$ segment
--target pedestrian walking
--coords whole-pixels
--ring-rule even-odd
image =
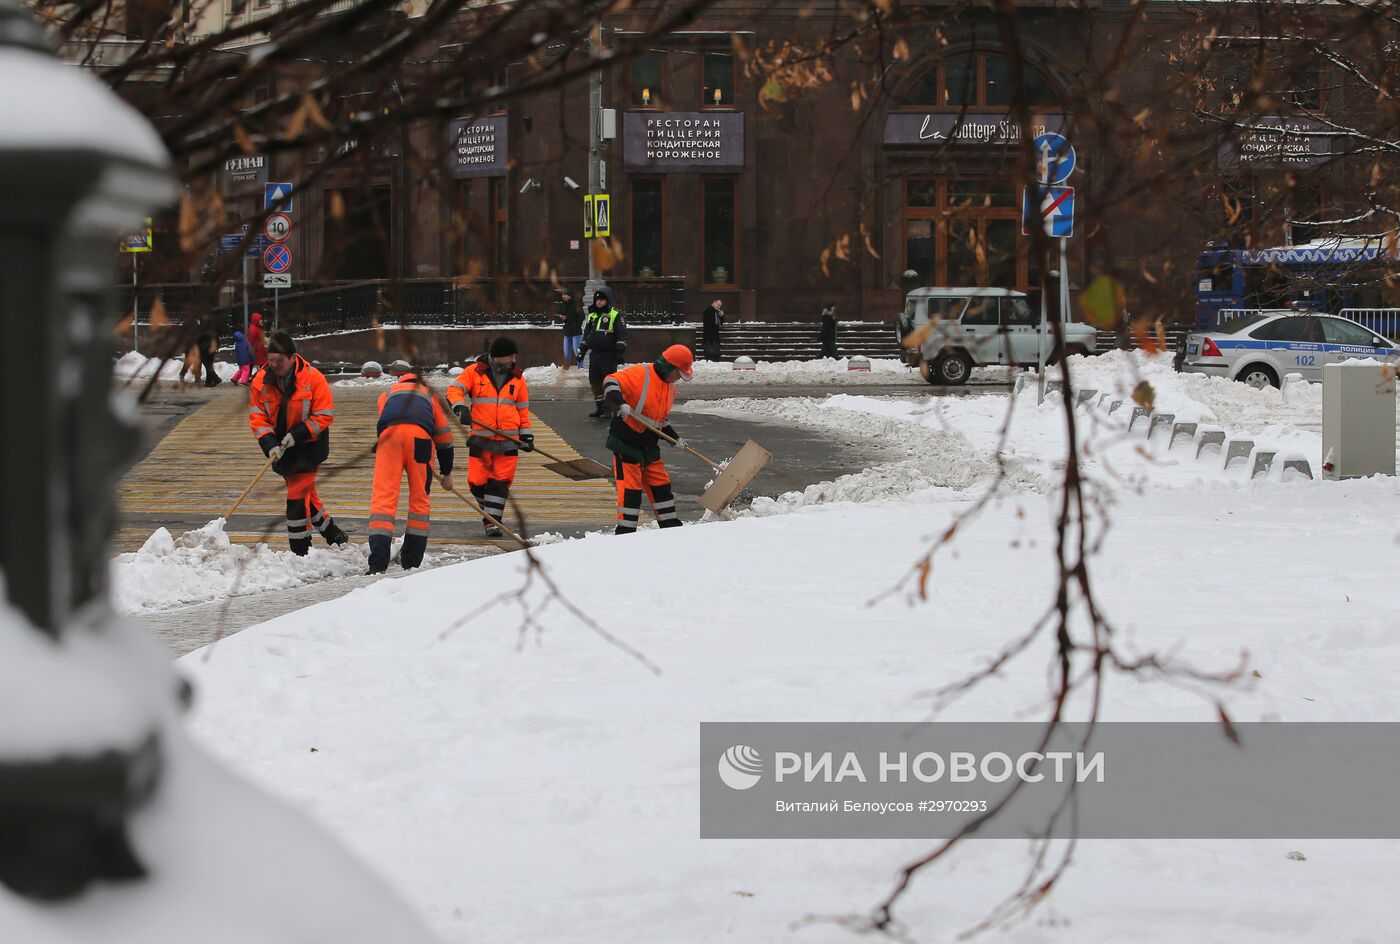
[[[305,556],[311,547],[311,529],[314,525],[329,545],[347,544],[346,533],[336,525],[320,501],[315,489],[317,469],[329,456],[329,430],[335,416],[332,392],[323,374],[297,353],[295,342],[286,332],[275,332],[269,342],[267,368],[254,378],[249,392],[249,423],[256,440],[271,461],[273,471],[283,476],[286,486],[286,511],[289,546],[296,555]]]
[[[821,357],[826,358],[837,358],[837,331],[838,323],[835,305],[828,303],[821,312]]]
[[[721,328],[725,320],[722,300],[717,298],[705,310],[702,316],[702,336],[704,357],[709,360],[716,361],[721,358],[721,342],[720,338]]]
[[[237,385],[245,385],[250,383],[252,366],[252,348],[242,331],[234,331],[235,346],[235,358],[239,368],[231,380]]]
[[[431,514],[430,492],[434,457],[445,488],[453,489],[454,448],[447,414],[428,386],[414,373],[406,373],[379,398],[373,489],[370,509],[368,574],[383,573],[388,568],[402,480],[408,476],[409,504],[404,541],[400,551],[400,564],[405,571],[421,565],[427,545]]]
[[[191,339],[191,343],[184,360],[179,376],[180,381],[184,382],[188,373],[194,373],[194,382],[198,383],[202,372],[205,387],[213,387],[222,382],[215,371],[214,367],[218,344],[216,321],[211,317],[207,316],[187,323],[186,331]]]
[[[258,312],[253,312],[250,318],[250,324],[247,335],[253,354],[252,367],[252,372],[264,369],[267,363],[268,350],[266,336],[262,324],[263,316]]]
[[[642,496],[646,494],[660,528],[680,527],[670,478],[660,454],[657,428],[676,441],[673,445],[684,448],[686,443],[669,423],[669,413],[674,402],[676,382],[693,377],[693,352],[682,345],[671,345],[653,363],[633,365],[609,375],[605,381],[605,401],[613,416],[606,445],[614,455],[614,475],[617,487],[617,534],[634,533],[638,527]]]
[[[567,288],[562,291],[557,305],[557,313],[563,322],[563,347],[564,365],[566,369],[578,366],[581,360],[580,349],[582,342],[582,327],[584,316],[579,299]]]
[[[583,323],[583,351],[589,355],[589,379],[593,394],[595,409],[588,415],[592,418],[607,418],[609,414],[604,404],[604,379],[618,369],[627,346],[627,326],[623,317],[614,306],[611,288],[602,285],[595,292],[592,305]]]
[[[447,397],[460,422],[471,427],[468,442],[468,483],[470,491],[485,512],[499,521],[503,520],[507,501],[516,471],[519,450],[534,451],[534,437],[530,423],[528,387],[519,366],[517,345],[508,337],[500,336],[493,341],[487,354],[463,369],[448,388]],[[487,518],[482,518],[487,537],[502,537],[503,533],[499,526]]]

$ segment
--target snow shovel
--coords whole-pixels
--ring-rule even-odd
[[[250,482],[237,499],[225,517],[225,521],[231,521],[234,513],[251,491],[264,475],[272,467],[274,460],[269,457],[267,461]]]
[[[699,499],[701,506],[717,514],[727,507],[771,459],[773,454],[752,440],[748,440],[728,463],[720,465],[687,445],[683,449],[710,466],[719,474],[709,485]],[[661,438],[674,445],[679,443],[646,419],[633,412],[631,417],[654,432]]]
[[[561,459],[547,452],[537,445],[532,450],[553,461],[545,463],[543,467],[564,477],[575,481],[613,478],[610,469],[595,460],[585,457],[574,459]],[[475,425],[490,433],[501,436],[523,446],[523,442],[511,434],[476,422]]]
[[[507,536],[523,548],[530,548],[536,545],[532,542],[528,541],[515,534],[501,522],[489,514],[471,497],[453,488],[448,490],[466,503],[503,532]],[[431,469],[432,475],[437,482],[442,485],[442,477],[435,469]]]

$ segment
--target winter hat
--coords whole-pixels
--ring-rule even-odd
[[[278,331],[272,335],[268,343],[268,353],[275,353],[290,357],[296,354],[297,349],[294,341],[290,335],[283,331]]]
[[[499,358],[518,354],[518,348],[515,342],[506,336],[499,336],[493,340],[489,350],[489,355],[493,358]]]

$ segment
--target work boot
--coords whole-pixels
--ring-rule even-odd
[[[328,520],[321,533],[328,545],[335,546],[343,546],[348,544],[348,535],[331,520]]]
[[[595,408],[593,412],[587,415],[591,418],[604,418],[608,415],[608,411],[606,409],[602,400],[595,400]]]
[[[289,548],[296,556],[307,556],[311,547],[311,537],[295,539],[289,538]]]
[[[391,540],[389,536],[381,534],[371,534],[368,543],[369,547],[368,568],[367,574],[371,575],[383,573],[387,570],[390,560]]]
[[[504,532],[501,527],[494,524],[487,523],[484,528],[485,534],[488,538],[499,538],[504,537]]]

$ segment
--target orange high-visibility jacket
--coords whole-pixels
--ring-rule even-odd
[[[446,396],[454,408],[461,403],[470,403],[471,433],[472,438],[508,442],[504,437],[488,432],[486,427],[514,434],[531,429],[528,388],[521,369],[516,365],[500,389],[495,386],[488,357],[484,355],[474,363],[464,368],[448,388]]]
[[[634,413],[641,413],[654,427],[663,428],[668,425],[669,413],[675,398],[675,385],[668,383],[658,375],[653,363],[633,365],[608,375],[603,382],[605,399],[610,391],[620,393],[623,402],[631,406]],[[631,416],[622,421],[628,428],[637,433],[648,432],[647,427]]]
[[[300,355],[293,355],[293,386],[284,408],[282,393],[271,370],[260,371],[254,378],[249,390],[249,423],[255,437],[261,441],[265,436],[273,436],[279,441],[290,431],[298,444],[321,439],[332,424],[334,417],[334,403],[330,388],[322,373],[311,365]]]

